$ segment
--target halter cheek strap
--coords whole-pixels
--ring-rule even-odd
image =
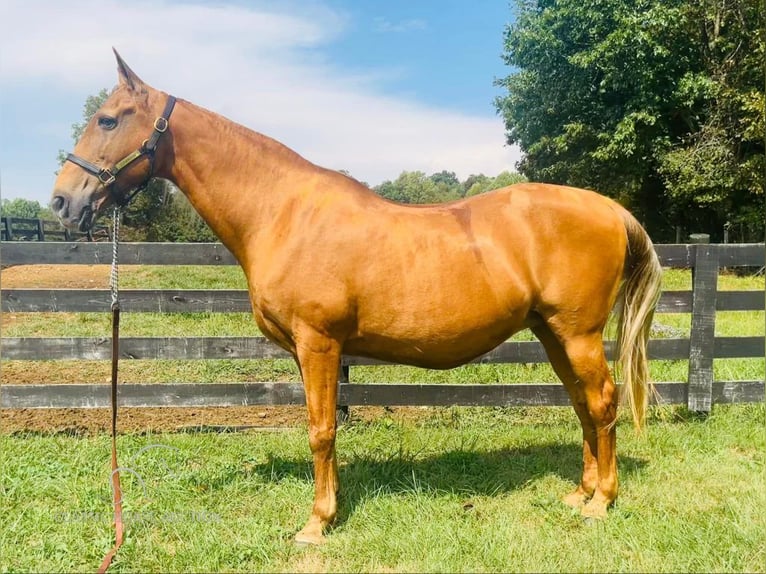
[[[153,174],[155,152],[160,138],[167,130],[169,125],[169,120],[177,99],[169,94],[162,115],[155,120],[152,133],[149,138],[145,140],[138,149],[124,157],[111,168],[103,168],[71,153],[65,159],[77,165],[90,174],[98,178],[99,182],[111,192],[116,203],[126,205],[136,194],[146,187]],[[138,186],[125,198],[121,201],[113,192],[111,186],[115,183],[118,173],[143,156],[147,156],[150,161],[150,169],[144,182]]]

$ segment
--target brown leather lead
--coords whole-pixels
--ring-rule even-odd
[[[119,355],[119,331],[120,309],[119,304],[115,302],[112,306],[112,358],[111,381],[111,465],[112,469],[111,476],[113,499],[115,538],[114,546],[104,557],[98,570],[98,574],[105,573],[123,542],[124,536],[124,527],[122,519],[122,494],[120,482],[116,443],[117,429],[117,382]]]

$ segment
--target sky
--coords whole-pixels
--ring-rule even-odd
[[[81,121],[85,98],[118,82],[112,46],[147,84],[193,102],[284,143],[314,163],[333,169],[343,169],[373,186],[396,177],[403,171],[454,171],[461,180],[476,172],[492,176],[513,168],[520,157],[518,148],[505,144],[504,125],[493,104],[503,91],[492,83],[511,71],[502,61],[503,32],[513,13],[506,0],[212,0],[1,0],[0,5],[0,195],[7,199],[21,197],[47,204],[55,178],[58,150],[72,150],[71,124]]]

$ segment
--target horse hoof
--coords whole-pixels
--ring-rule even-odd
[[[294,539],[295,546],[302,547],[317,546],[322,544],[325,542],[325,538],[323,534],[316,532],[312,529],[305,528],[297,533]]]
[[[592,500],[584,505],[581,510],[581,514],[586,521],[598,522],[607,518],[607,505],[601,502]]]

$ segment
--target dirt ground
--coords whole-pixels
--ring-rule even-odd
[[[125,434],[176,432],[220,432],[251,431],[298,427],[305,427],[307,423],[306,409],[302,406],[281,406],[277,407],[219,407],[197,408],[120,408],[118,416],[118,432]],[[42,433],[77,435],[90,435],[110,431],[111,415],[109,409],[1,409],[0,414],[0,433],[9,434]],[[405,420],[419,420],[427,416],[433,409],[422,407],[351,407],[350,421],[370,421],[386,417]]]
[[[306,424],[306,408],[293,406],[263,407],[165,408],[122,408],[119,413],[118,426],[121,432],[133,433],[199,430],[208,431],[237,430],[302,426]],[[107,431],[110,427],[110,413],[108,409],[2,409],[0,413],[0,433],[43,432],[89,434]],[[0,285],[3,289],[20,288],[57,288],[103,289],[108,285],[109,265],[28,265],[5,268],[0,274]],[[62,369],[53,374],[49,365],[32,362],[15,362],[13,366],[0,364],[0,379],[3,384],[18,384],[82,382],[86,380],[109,382],[109,365],[105,363],[88,367],[92,372],[85,369]],[[370,420],[387,415],[408,418],[423,416],[425,410],[417,408],[385,409],[381,407],[360,407],[352,409],[352,420]],[[1,313],[0,328],[22,318],[9,313]]]
[[[57,288],[80,289],[104,289],[108,287],[110,269],[110,265],[24,265],[4,268],[0,275],[0,285],[3,289],[20,288]]]

